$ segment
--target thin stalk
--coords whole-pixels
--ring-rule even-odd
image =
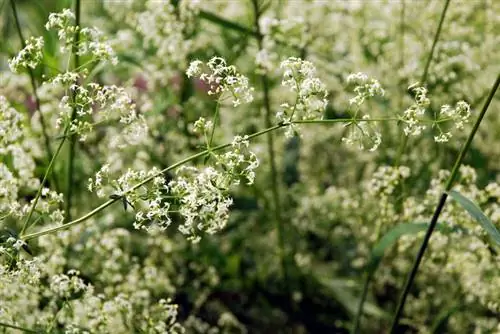
[[[85,221],[100,212],[114,203],[121,200],[126,195],[151,181],[155,178],[162,175],[167,172],[187,163],[203,156],[211,152],[215,152],[230,147],[233,143],[226,143],[203,151],[186,158],[178,162],[163,169],[157,173],[147,178],[125,191],[121,193],[121,196],[111,199],[84,215],[63,225],[33,233],[25,235],[20,234],[22,240],[26,241],[62,230],[68,229],[70,227]],[[281,123],[276,125],[255,133],[248,135],[248,139],[252,139],[288,125]]]
[[[436,46],[440,36],[444,20],[451,0],[446,0],[440,19],[438,26],[432,45],[431,50],[427,59],[425,67],[420,80],[420,85],[425,85],[427,78],[429,70],[434,54]],[[399,165],[403,155],[408,143],[408,136],[404,136],[398,150],[398,153],[396,159],[396,165]]]
[[[65,208],[65,223],[71,221],[71,211],[74,182],[73,178],[74,174],[74,163],[76,147],[76,137],[73,135],[69,137],[69,145],[67,165],[66,191]],[[79,43],[80,35],[79,31],[80,27],[80,0],[75,0],[75,24],[78,28],[77,27],[74,43],[72,48],[73,58],[73,68],[75,69],[79,68],[79,63],[80,61],[77,46]],[[72,110],[70,124],[76,119],[77,112],[76,99],[77,90],[73,90],[72,96],[73,102],[75,104]]]
[[[50,141],[49,137],[47,133],[45,120],[40,108],[41,104],[37,91],[37,86],[33,69],[28,66],[28,71],[35,101],[35,107],[39,114],[42,131],[47,158],[47,161],[50,161],[53,155],[52,150],[50,146]],[[15,0],[10,0],[11,5],[15,22],[17,32],[23,49],[26,47],[24,36],[23,36],[19,18],[16,7]],[[57,178],[53,176],[53,180],[56,191],[59,189]]]
[[[219,113],[220,105],[219,101],[217,101],[216,108],[214,114],[213,126],[212,126],[210,138],[208,144],[208,148],[209,150],[212,145],[213,139],[215,131],[215,128],[219,117]]]
[[[42,331],[37,331],[29,329],[24,328],[19,326],[14,325],[2,322],[0,322],[0,327],[10,328],[14,329],[27,333],[42,333]]]
[[[425,235],[411,270],[407,277],[407,279],[397,307],[393,319],[390,333],[397,333],[398,323],[403,311],[404,306],[411,287],[418,271],[419,266],[423,257],[431,236],[446,202],[448,196],[447,193],[451,190],[458,175],[459,169],[477,131],[500,84],[500,74],[499,74],[479,115],[470,133],[457,158],[454,165],[445,187],[445,190],[442,194]]]
[[[28,226],[30,220],[33,214],[44,187],[44,186],[49,174],[51,173],[53,165],[57,157],[58,156],[65,141],[65,139],[62,139],[55,153],[52,157],[48,166],[46,170],[43,178],[41,182],[28,215],[25,220],[21,231],[21,234],[23,234]]]
[[[281,198],[279,188],[278,176],[275,152],[274,137],[272,132],[267,133],[267,147],[270,164],[271,187],[274,218],[278,235],[279,249],[279,253],[285,285],[288,286],[289,278],[290,277],[288,267],[287,255],[285,247],[285,233],[281,210]],[[263,92],[263,98],[265,113],[265,126],[270,127],[272,123],[271,118],[270,92],[268,79],[265,73],[260,76]],[[262,35],[260,31],[259,21],[260,17],[260,12],[258,4],[258,0],[253,0],[254,18],[255,30],[257,33],[257,39],[259,50],[263,47]]]

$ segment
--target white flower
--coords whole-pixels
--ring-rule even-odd
[[[42,37],[34,38],[36,37],[32,37],[25,42],[25,47],[13,58],[8,61],[9,66],[12,72],[18,73],[23,68],[29,68],[34,69],[41,61],[43,57],[43,52],[44,42]]]

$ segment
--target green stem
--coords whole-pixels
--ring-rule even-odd
[[[26,333],[42,333],[42,331],[37,331],[29,329],[28,329],[18,326],[6,323],[0,322],[0,327],[10,328],[14,329],[19,330]]]
[[[424,254],[431,236],[437,223],[439,217],[443,209],[447,199],[447,192],[451,190],[458,175],[459,169],[478,129],[497,90],[500,84],[500,76],[499,74],[482,109],[469,135],[456,160],[445,187],[445,190],[442,194],[425,235],[411,270],[407,277],[407,279],[392,321],[391,329],[391,333],[397,333],[399,318],[401,317],[406,300]]]
[[[28,215],[25,220],[21,231],[21,235],[23,234],[28,226],[30,220],[33,214],[44,187],[44,186],[49,174],[51,173],[53,165],[57,157],[58,156],[65,141],[65,139],[62,139],[55,153],[52,157],[48,166],[46,170],[43,178],[41,182]]]
[[[51,228],[34,233],[20,236],[22,240],[26,241],[62,230],[68,229],[70,227],[85,221],[103,210],[114,203],[121,200],[126,195],[151,181],[155,178],[162,175],[167,172],[187,163],[203,156],[211,152],[215,152],[230,147],[233,143],[227,143],[215,147],[208,150],[208,149],[193,155],[163,169],[157,173],[145,179],[139,183],[120,194],[123,196],[112,199],[111,199],[97,207],[83,216],[67,223],[63,225]],[[288,125],[280,123],[280,124],[271,127],[247,136],[249,140]]]
[[[214,114],[213,126],[212,126],[210,138],[208,144],[208,148],[209,150],[212,145],[213,139],[215,131],[215,129],[219,116],[219,111],[220,105],[219,101],[217,101],[216,108]]]
[[[37,91],[37,86],[33,69],[28,66],[28,71],[35,101],[35,107],[39,114],[42,131],[47,158],[47,161],[50,161],[53,155],[52,150],[50,146],[50,140],[47,131],[45,120],[40,108],[41,104]],[[16,7],[15,0],[10,0],[11,5],[15,22],[17,32],[23,49],[26,47],[25,41],[20,24],[19,18]],[[59,189],[57,178],[53,176],[53,180],[56,191]]]
[[[284,224],[281,211],[281,198],[279,189],[278,174],[275,153],[274,136],[270,131],[267,135],[267,148],[270,161],[271,183],[271,187],[274,217],[278,236],[279,248],[279,253],[285,285],[288,287],[289,277],[290,279],[285,243],[286,239],[285,234]],[[265,126],[270,127],[272,123],[271,118],[272,113],[271,113],[269,81],[266,75],[263,73],[260,77],[263,90],[263,98],[265,113]],[[253,0],[254,18],[255,30],[257,33],[257,40],[259,49],[262,49],[263,45],[263,38],[259,27],[260,12],[257,0]]]
[[[73,178],[74,176],[74,163],[76,147],[76,135],[69,136],[69,145],[67,165],[66,191],[65,208],[65,223],[71,221],[71,211],[74,182]],[[72,50],[73,56],[73,68],[75,69],[79,68],[79,61],[80,61],[77,47],[80,37],[80,0],[75,0],[75,24],[77,28]],[[71,125],[76,118],[77,112],[76,99],[77,91],[73,89],[72,97],[74,105],[71,114],[70,123]]]

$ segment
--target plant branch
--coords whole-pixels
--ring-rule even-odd
[[[72,134],[69,138],[69,145],[67,165],[66,192],[65,223],[71,221],[71,213],[72,199],[74,183],[73,177],[74,175],[74,163],[76,147],[76,136]],[[78,70],[80,61],[78,51],[78,47],[80,36],[80,12],[81,8],[80,4],[80,0],[75,0],[75,24],[77,27],[76,34],[72,48],[73,58],[73,68]],[[77,112],[76,99],[77,91],[73,89],[72,96],[74,105],[71,114],[70,123],[71,125],[76,118]]]
[[[26,241],[62,230],[68,229],[70,227],[85,221],[114,203],[121,200],[126,195],[151,181],[155,178],[164,174],[169,171],[212,152],[222,150],[230,147],[233,143],[226,143],[200,152],[184,159],[163,169],[157,173],[145,179],[122,193],[121,196],[111,199],[84,215],[63,225],[51,228],[38,232],[20,236],[22,240]],[[281,123],[271,127],[247,136],[249,140],[288,125]]]
[[[395,313],[393,319],[390,333],[394,334],[397,333],[399,320],[402,314],[405,303],[411,287],[418,271],[419,266],[426,250],[428,243],[437,223],[439,217],[443,209],[447,199],[447,192],[452,189],[454,183],[458,175],[459,169],[478,129],[498,88],[500,84],[500,76],[499,74],[482,109],[470,133],[457,158],[440,199],[432,218],[410,272],[409,273]]]
[[[28,226],[30,220],[33,214],[43,189],[48,176],[51,172],[55,161],[60,152],[63,145],[65,141],[64,137],[60,143],[55,153],[52,157],[48,166],[46,170],[43,178],[41,182],[36,195],[34,199],[28,215],[23,224],[22,230],[21,231],[21,235],[23,234]]]

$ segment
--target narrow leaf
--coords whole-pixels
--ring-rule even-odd
[[[496,244],[500,247],[500,233],[493,223],[491,221],[481,210],[478,205],[473,202],[458,192],[453,190],[452,190],[447,193],[464,208],[471,216],[475,220],[482,226]]]
[[[402,223],[395,226],[388,231],[383,237],[378,240],[372,249],[370,261],[367,269],[370,274],[375,271],[384,255],[386,249],[392,247],[399,238],[404,235],[409,235],[416,234],[419,232],[427,230],[429,223]],[[442,232],[451,232],[455,230],[443,224],[437,224],[436,229]]]

